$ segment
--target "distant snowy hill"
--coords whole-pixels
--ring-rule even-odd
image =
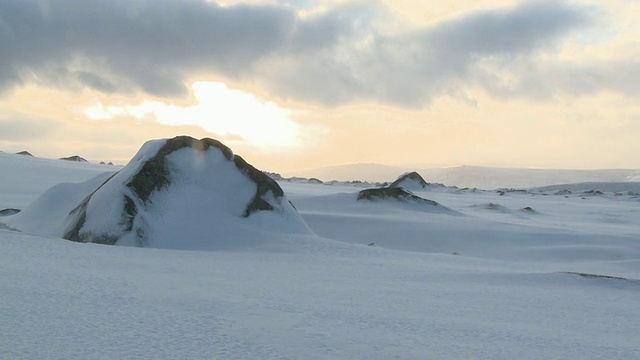
[[[407,172],[406,168],[371,163],[332,166],[284,173],[283,176],[288,177],[292,177],[296,176],[308,178],[317,178],[323,181],[332,181],[330,180],[346,181],[357,180],[375,182],[388,182],[392,181],[400,174]]]
[[[174,138],[147,142],[127,166],[112,176],[102,176],[77,185],[58,185],[48,191],[25,211],[3,220],[10,227],[38,234],[61,237],[78,242],[184,249],[214,249],[231,248],[244,245],[270,245],[268,240],[279,234],[313,235],[276,182],[244,161],[227,147],[215,140],[209,139],[198,140],[184,136]]]
[[[636,193],[640,194],[640,182],[635,181],[633,182],[588,182],[568,184],[562,184],[546,186],[532,189],[533,190],[543,192],[560,191],[581,192],[596,191],[614,193]]]
[[[306,177],[315,177],[325,181],[336,180],[345,181],[354,180],[386,182],[393,181],[399,173],[414,171],[418,172],[428,183],[441,183],[448,186],[452,186],[487,189],[493,189],[509,187],[514,188],[528,188],[567,183],[592,182],[619,182],[640,181],[640,170],[628,169],[584,170],[552,169],[506,168],[464,166],[445,168],[406,168],[389,166],[377,164],[354,164],[299,171],[294,175]],[[285,174],[289,177],[293,174]]]

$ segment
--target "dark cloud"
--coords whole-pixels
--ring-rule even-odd
[[[107,93],[137,91],[165,97],[181,97],[189,93],[184,81],[199,74],[214,74],[235,80],[261,83],[279,97],[293,98],[327,104],[338,104],[360,100],[375,100],[419,106],[442,94],[461,94],[460,88],[469,84],[482,86],[497,95],[511,91],[519,95],[541,97],[554,91],[540,79],[535,79],[530,72],[516,73],[524,68],[534,66],[539,76],[551,75],[532,60],[542,51],[552,52],[556,44],[568,34],[591,23],[589,10],[560,1],[528,1],[514,7],[478,11],[424,28],[411,30],[401,35],[386,35],[379,26],[388,15],[380,4],[370,2],[345,4],[317,14],[301,16],[294,2],[271,5],[246,5],[223,6],[204,0],[40,0],[0,0],[0,90],[31,81],[71,88],[85,86]],[[607,81],[626,80],[625,75],[599,68],[605,75],[593,77],[590,83],[594,90],[610,87],[613,91],[625,91],[626,87],[608,85]],[[515,75],[515,84],[504,84],[504,77]],[[311,7],[310,2],[301,2],[302,6]],[[555,84],[570,89],[559,80]]]
[[[348,42],[339,44],[332,51],[301,56],[295,62],[283,63],[269,78],[269,83],[274,84],[279,93],[293,93],[308,100],[320,99],[326,103],[339,103],[344,101],[370,98],[413,106],[421,106],[439,95],[455,93],[460,94],[459,88],[469,84],[494,87],[492,83],[485,84],[485,80],[506,70],[520,68],[541,51],[550,51],[564,36],[590,23],[590,17],[587,10],[560,2],[533,1],[511,8],[479,11],[451,20],[441,22],[429,27],[414,30],[401,35],[388,36],[378,32],[374,24],[376,19],[360,17],[361,26],[355,28]],[[483,67],[487,60],[491,63],[500,62],[500,67]],[[530,96],[540,97],[533,88]],[[518,76],[529,74],[525,72]]]
[[[146,92],[163,96],[179,96],[186,92],[183,82],[184,77],[196,71],[208,70],[232,75],[248,71],[254,63],[289,43],[294,31],[305,32],[305,24],[299,21],[292,9],[283,7],[245,5],[222,7],[206,1],[136,0],[101,1],[97,0],[59,0],[51,1],[10,0],[0,2],[0,42],[2,67],[0,77],[6,87],[34,73],[43,78],[54,78],[61,68],[70,73],[91,74],[77,79],[91,86],[108,89],[136,86]],[[325,37],[315,37],[310,34],[309,39],[321,42],[332,41]]]
[[[116,86],[106,79],[100,76],[90,72],[82,71],[77,71],[76,75],[79,81],[83,84],[89,87],[100,91],[106,93],[112,93],[117,90]]]

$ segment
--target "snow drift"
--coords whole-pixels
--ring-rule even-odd
[[[44,224],[42,228],[49,229],[48,235],[60,236],[71,241],[122,245],[185,249],[218,249],[249,245],[257,245],[279,239],[284,235],[309,235],[313,234],[286,197],[278,184],[218,141],[206,138],[198,140],[184,135],[171,139],[155,140],[145,143],[130,163],[96,188],[69,212],[62,223]],[[28,214],[44,214],[57,206],[50,201],[35,201],[36,209],[26,209],[20,221],[6,221],[20,230],[20,222],[44,220],[48,217],[36,216],[25,220]],[[64,229],[61,234],[51,234],[51,230]],[[45,195],[52,199],[57,197],[48,191]]]

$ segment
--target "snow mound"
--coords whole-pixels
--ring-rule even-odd
[[[267,242],[285,238],[291,240],[287,235],[313,235],[277,183],[216,140],[206,138],[199,140],[185,136],[146,142],[128,165],[92,190],[82,201],[78,201],[61,223],[57,217],[50,219],[49,234],[80,242],[179,249],[227,249],[245,245],[262,245]],[[35,215],[29,219],[42,219],[55,201],[44,201],[30,212]],[[54,199],[60,192],[52,189],[48,196]],[[20,225],[15,220],[9,225]],[[63,229],[61,234],[54,233]]]
[[[18,213],[7,218],[3,218],[2,222],[10,226],[21,231],[40,235],[49,236],[62,237],[65,229],[65,219],[73,209],[77,207],[80,202],[106,181],[114,175],[113,173],[104,173],[98,175],[91,179],[80,183],[61,183],[53,186],[46,191],[25,209]]]
[[[511,213],[511,210],[497,203],[487,203],[485,204],[473,205],[472,208],[477,209],[492,211],[493,212],[504,213],[506,214]],[[522,209],[525,211],[529,211],[528,209],[526,210]]]
[[[427,208],[437,212],[446,213],[457,214],[457,212],[432,200],[422,198],[400,187],[384,187],[382,188],[372,188],[359,191],[357,197],[357,201],[371,201],[375,202],[380,201],[393,201],[417,205],[422,208]]]

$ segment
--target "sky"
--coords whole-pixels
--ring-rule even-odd
[[[354,163],[375,163],[403,166],[447,166],[468,165],[541,168],[640,168],[640,43],[640,0],[530,1],[486,0],[292,1],[120,0],[0,0],[0,150],[7,152],[27,151],[50,159],[77,154],[93,161],[111,161],[124,165],[146,140],[184,135],[217,138],[260,169],[277,172]]]

